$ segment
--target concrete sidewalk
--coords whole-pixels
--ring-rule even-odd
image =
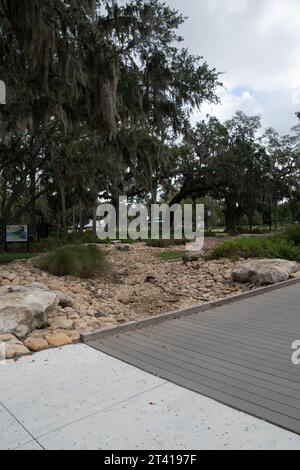
[[[0,449],[101,449],[105,450],[166,449],[300,449],[300,437],[222,405],[214,401],[146,373],[84,345],[74,345],[60,349],[54,349],[0,365]]]

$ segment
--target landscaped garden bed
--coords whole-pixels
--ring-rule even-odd
[[[129,244],[120,243],[77,245],[68,245],[30,259],[16,260],[8,264],[2,264],[0,270],[0,295],[12,302],[12,310],[18,319],[20,307],[24,301],[25,309],[29,309],[29,320],[18,329],[10,321],[10,329],[0,324],[0,342],[6,342],[8,357],[11,358],[48,348],[78,342],[81,334],[165,313],[179,309],[216,300],[254,289],[261,279],[261,284],[276,282],[299,276],[300,266],[298,262],[298,230],[293,230],[274,237],[220,239],[216,237],[206,237],[204,251],[198,256],[188,254],[184,245],[152,246],[144,242]],[[268,258],[285,258],[293,261],[273,262],[268,263]],[[45,303],[47,311],[40,313]],[[260,262],[255,258],[267,258]]]
[[[234,264],[232,260],[207,261],[201,257],[197,262],[183,263],[181,257],[185,246],[178,246],[164,249],[149,247],[144,243],[136,243],[123,250],[124,245],[100,245],[110,269],[105,275],[97,275],[93,278],[82,279],[74,276],[56,276],[37,267],[36,259],[16,261],[10,264],[2,265],[0,272],[0,292],[4,293],[16,286],[24,286],[38,282],[53,292],[62,292],[72,299],[66,306],[56,306],[48,315],[47,323],[44,328],[34,330],[24,338],[0,335],[0,341],[6,340],[11,345],[9,349],[11,357],[50,347],[63,345],[79,341],[80,333],[108,327],[154,315],[157,315],[184,307],[214,300],[251,289],[255,285],[236,283],[231,280],[231,274]],[[222,241],[212,238],[206,240],[206,250],[211,249]]]

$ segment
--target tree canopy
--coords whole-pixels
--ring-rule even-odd
[[[110,200],[116,204],[120,195],[125,194],[133,201],[155,202],[160,196],[169,203],[180,202],[187,198],[198,199],[205,196],[223,203],[227,228],[233,231],[243,216],[247,216],[250,226],[257,211],[270,214],[270,207],[289,200],[293,208],[299,198],[299,126],[294,128],[289,136],[280,136],[273,129],[262,130],[259,116],[248,116],[239,112],[224,124],[212,116],[192,126],[191,116],[204,102],[217,103],[222,76],[202,58],[193,56],[182,45],[178,30],[184,19],[180,13],[158,0],[130,0],[124,2],[97,0],[0,0],[0,78],[7,83],[7,105],[0,105],[0,225],[30,220],[32,234],[41,219],[64,230],[77,219],[82,230],[86,221],[93,218],[99,198]]]

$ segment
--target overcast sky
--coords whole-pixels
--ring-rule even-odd
[[[222,80],[227,90],[220,91],[221,105],[215,107],[203,106],[202,112],[213,114],[222,120],[229,118],[239,109],[249,113],[262,115],[264,126],[271,126],[283,133],[287,133],[292,126],[298,123],[295,112],[300,110],[300,0],[165,0],[169,5],[181,11],[184,15],[189,17],[180,32],[185,38],[184,44],[194,54],[202,55],[210,65],[225,73]]]

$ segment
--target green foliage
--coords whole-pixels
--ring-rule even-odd
[[[278,236],[277,237],[267,238],[240,238],[228,241],[217,247],[210,253],[209,258],[212,259],[228,258],[232,259],[247,258],[270,258],[277,259],[277,258],[300,261],[300,247],[294,245],[294,243]]]
[[[190,112],[205,102],[218,102],[216,90],[219,85],[219,74],[200,57],[195,57],[179,45],[182,39],[178,30],[184,19],[178,11],[159,0],[129,0],[122,2],[104,2],[100,0],[0,0],[1,27],[0,32],[0,76],[5,79],[8,93],[8,104],[0,107],[0,224],[30,216],[32,226],[36,226],[35,205],[44,197],[45,219],[65,232],[79,213],[81,227],[92,217],[95,200],[104,193],[104,199],[117,201],[120,194],[143,198],[173,171],[169,168],[170,140],[186,130]]]
[[[106,262],[104,253],[94,245],[87,246],[67,245],[41,257],[35,261],[36,266],[43,270],[47,271],[52,274],[58,276],[64,276],[68,275],[83,278],[90,278],[102,275],[106,273],[108,269],[108,266]]]
[[[300,225],[296,225],[290,227],[283,232],[282,236],[291,242],[292,242],[296,245],[300,245]]]
[[[159,258],[163,260],[163,261],[167,261],[178,260],[182,258],[182,256],[187,252],[185,251],[179,250],[181,251],[167,251],[160,253],[158,253]]]
[[[0,256],[0,264],[6,264],[10,263],[14,261],[21,260],[29,259],[34,257],[38,255],[35,253],[1,253]]]

